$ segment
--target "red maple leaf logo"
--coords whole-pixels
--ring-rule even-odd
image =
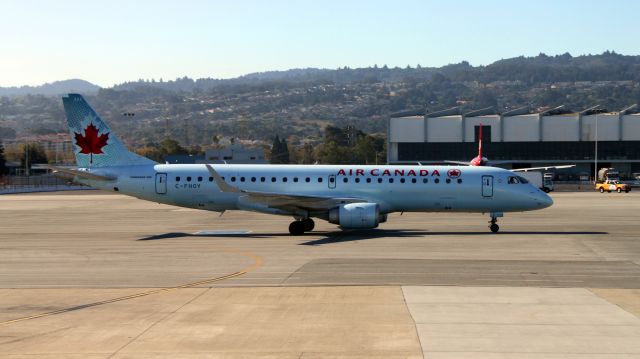
[[[460,176],[461,175],[461,171],[458,169],[452,169],[448,171],[448,176],[452,178],[456,178]]]
[[[98,129],[91,123],[84,129],[84,136],[78,133],[75,133],[75,137],[76,143],[81,149],[80,153],[85,154],[90,154],[90,163],[92,163],[92,158],[93,154],[103,154],[102,149],[107,143],[109,132],[102,134],[98,136]]]

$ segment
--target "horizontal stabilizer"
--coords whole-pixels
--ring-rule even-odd
[[[76,169],[71,169],[52,166],[46,166],[52,170],[54,175],[57,173],[67,174],[68,175],[75,176],[87,179],[105,181],[111,181],[116,179],[116,177],[100,175],[89,172]]]

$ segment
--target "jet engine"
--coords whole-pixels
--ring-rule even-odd
[[[341,227],[359,229],[374,228],[378,226],[378,224],[386,221],[387,217],[386,215],[381,215],[380,213],[378,204],[374,203],[352,203],[348,204],[344,204],[330,210],[328,222],[337,224]]]

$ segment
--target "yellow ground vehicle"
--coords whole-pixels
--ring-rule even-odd
[[[607,180],[603,182],[596,183],[595,189],[601,193],[608,192],[616,191],[620,194],[623,190],[626,194],[631,190],[630,186],[621,182],[617,180]]]

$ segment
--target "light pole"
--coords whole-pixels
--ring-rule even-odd
[[[595,159],[594,168],[594,184],[597,183],[598,177],[598,166],[597,168],[598,160],[598,113],[596,108],[595,121],[595,152],[594,161]]]

